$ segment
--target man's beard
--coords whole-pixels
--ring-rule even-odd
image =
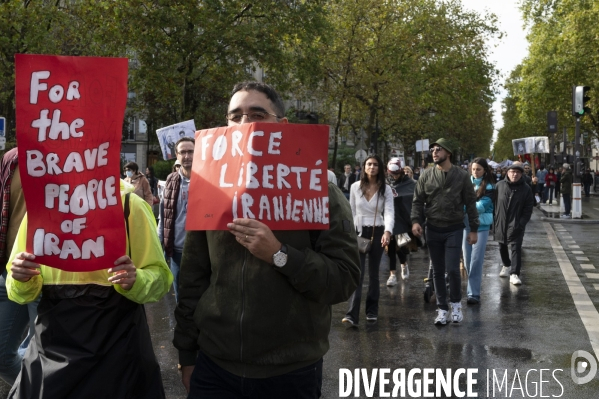
[[[447,155],[443,156],[439,156],[439,157],[435,162],[434,160],[435,165],[438,165],[446,161],[447,159]]]

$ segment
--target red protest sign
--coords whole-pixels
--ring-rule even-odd
[[[92,271],[111,267],[116,259],[125,254],[125,235],[123,211],[120,196],[120,181],[119,176],[122,127],[127,96],[128,60],[119,58],[66,57],[17,54],[16,59],[16,109],[20,172],[28,212],[27,251],[35,254],[37,262],[68,271]]]
[[[227,230],[226,224],[239,217],[259,220],[275,230],[327,229],[329,223],[327,167],[329,128],[323,125],[253,123],[247,124],[197,131],[190,186],[186,230]]]

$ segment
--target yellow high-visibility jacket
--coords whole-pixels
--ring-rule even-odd
[[[113,286],[121,295],[139,304],[158,301],[168,292],[173,281],[173,277],[166,263],[156,231],[156,221],[148,203],[136,195],[131,194],[129,201],[130,206],[129,223],[129,235],[126,249],[132,248],[130,257],[137,269],[136,281],[130,290],[124,290],[117,284],[111,284],[108,280],[109,274],[106,270],[113,266],[113,261],[107,261],[106,269],[89,272],[70,272],[40,264],[40,275],[35,276],[25,283],[13,279],[10,269],[12,261],[17,254],[26,250],[27,228],[27,214],[21,224],[7,264],[6,288],[9,299],[20,304],[25,304],[33,301],[40,295],[43,285],[80,285],[93,284],[103,286]],[[121,180],[120,187],[122,203],[124,204],[126,194],[133,191],[133,186]],[[70,263],[77,260],[65,260]]]

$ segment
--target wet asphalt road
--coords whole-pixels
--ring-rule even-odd
[[[340,369],[364,368],[369,375],[376,369],[405,370],[406,376],[411,370],[429,368],[451,369],[454,374],[458,368],[478,369],[474,376],[477,380],[471,389],[480,397],[533,397],[597,398],[599,394],[599,375],[584,385],[574,384],[571,375],[572,354],[578,350],[588,351],[597,360],[599,341],[599,224],[572,224],[558,220],[550,222],[541,220],[543,212],[536,210],[527,229],[524,243],[522,277],[523,285],[517,287],[510,284],[509,279],[498,277],[500,262],[497,244],[490,239],[485,256],[481,304],[476,306],[466,305],[463,298],[464,322],[445,326],[433,326],[436,305],[424,303],[422,292],[423,281],[428,269],[428,253],[422,250],[410,256],[410,278],[391,288],[384,286],[388,275],[388,259],[383,259],[380,275],[381,291],[379,319],[376,323],[366,323],[364,315],[357,329],[347,329],[340,323],[347,307],[346,303],[333,306],[333,320],[330,337],[331,348],[324,361],[323,398],[338,398],[340,394]],[[146,306],[156,355],[159,361],[168,398],[185,398],[177,367],[177,355],[171,343],[174,320],[174,296],[169,295],[159,303]],[[599,198],[583,198],[583,215],[588,219],[599,219]],[[8,388],[0,381],[0,399],[6,396]],[[363,384],[358,395],[353,390],[350,397],[366,397]],[[459,390],[465,389],[467,382],[463,376],[459,379]],[[506,378],[502,387],[492,383],[494,373],[498,381]],[[372,397],[381,397],[377,384]],[[392,391],[392,381],[385,391]],[[452,395],[437,397],[457,397],[456,392]],[[463,282],[463,294],[467,290]]]

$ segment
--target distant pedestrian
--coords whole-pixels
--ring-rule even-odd
[[[175,164],[176,170],[167,176],[162,200],[159,207],[159,221],[157,229],[158,236],[161,242],[174,279],[173,284],[176,302],[179,302],[179,276],[183,247],[186,236],[185,229],[191,172],[195,141],[192,137],[184,136],[175,145],[177,160]]]
[[[397,261],[396,256],[400,258],[401,276],[402,280],[406,280],[409,276],[409,266],[407,262],[408,255],[410,251],[407,245],[400,247],[397,244],[397,236],[409,233],[411,234],[411,212],[413,195],[416,182],[411,178],[405,172],[409,167],[402,168],[401,161],[399,158],[392,158],[387,165],[388,176],[387,181],[392,190],[394,199],[394,222],[393,233],[388,247],[388,251],[390,270],[390,275],[387,281],[387,286],[393,286],[397,284],[396,267]]]
[[[479,217],[478,240],[474,245],[469,244],[467,239],[470,232],[467,214],[465,216],[464,223],[465,225],[462,245],[464,264],[466,270],[468,274],[467,299],[467,304],[479,304],[480,298],[483,266],[485,251],[490,229],[493,223],[493,215],[494,207],[493,202],[495,194],[495,176],[488,164],[485,158],[475,158],[471,164],[469,169],[471,174],[470,178],[476,195],[476,207]]]
[[[585,173],[582,176],[582,182],[584,189],[585,195],[586,197],[590,197],[590,188],[594,181],[594,177],[591,173],[590,169],[586,169]]]
[[[555,173],[555,169],[551,166],[548,173],[545,178],[546,182],[545,183],[546,199],[547,197],[551,206],[552,202],[558,181],[557,175]]]
[[[338,182],[338,186],[349,201],[349,195],[351,186],[356,180],[356,174],[352,173],[352,169],[350,164],[346,164],[344,167],[344,173],[340,175]]]
[[[476,208],[476,196],[467,172],[458,166],[452,165],[451,160],[454,150],[449,141],[445,139],[439,139],[431,145],[430,150],[435,166],[424,170],[416,185],[411,214],[413,235],[421,238],[425,226],[426,239],[433,267],[434,283],[438,309],[434,324],[443,325],[450,321],[458,324],[463,318],[461,307],[461,287],[460,264],[461,247],[464,225],[464,207],[466,207],[471,231],[468,236],[469,244],[474,245],[477,241],[477,232],[479,224],[479,217]],[[450,291],[450,304],[448,304],[446,286],[446,271],[449,279]],[[451,316],[449,312],[449,305],[451,305]]]
[[[565,163],[564,162],[562,175],[560,181],[561,188],[561,192],[564,203],[564,214],[560,217],[567,219],[571,218],[571,202],[573,177],[571,169],[569,164]]]
[[[522,244],[526,225],[530,220],[534,204],[534,199],[531,188],[526,183],[523,178],[524,168],[521,162],[514,162],[508,169],[507,178],[496,184],[497,196],[494,225],[494,238],[499,244],[500,254],[502,261],[502,268],[499,274],[500,278],[510,276],[510,282],[515,285],[521,285],[521,279],[520,275],[522,264],[521,260]]]
[[[543,164],[542,163],[536,173],[537,181],[537,191],[539,195],[541,203],[545,204],[547,199],[546,197],[545,186],[545,182],[546,176],[548,172],[549,171],[545,170],[545,165]]]
[[[139,168],[136,162],[129,162],[124,165],[124,170],[126,177],[124,181],[134,186],[134,193],[146,201],[149,205],[153,205],[153,195],[151,191],[150,185],[147,179],[143,174],[139,173]]]
[[[352,184],[350,194],[350,204],[356,230],[360,236],[368,239],[373,238],[371,247],[368,253],[360,253],[360,280],[357,288],[349,300],[349,308],[342,322],[355,327],[359,322],[359,317],[363,283],[366,272],[366,255],[368,255],[368,265],[369,285],[366,300],[366,320],[372,322],[376,321],[378,317],[378,304],[380,292],[379,279],[379,267],[384,248],[389,244],[394,224],[393,194],[391,189],[385,182],[384,164],[378,155],[371,155],[364,161],[361,181]]]

